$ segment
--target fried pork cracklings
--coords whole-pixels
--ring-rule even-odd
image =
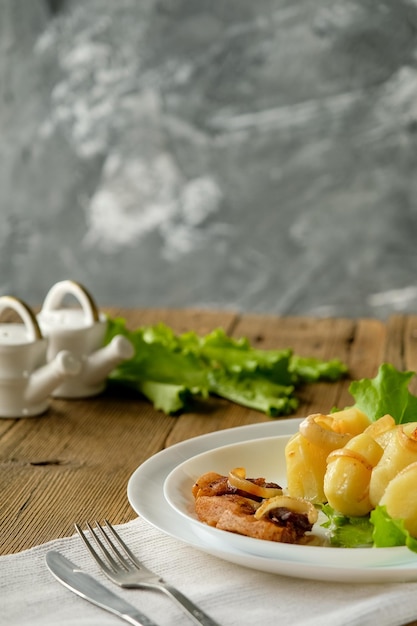
[[[247,478],[243,468],[236,468],[226,476],[213,472],[209,472],[199,477],[191,490],[195,499],[195,510],[200,521],[219,529],[254,538],[286,543],[302,543],[307,532],[311,530],[317,518],[317,511],[311,503],[297,498],[293,498],[283,495],[281,487],[274,483],[268,483],[262,478]]]

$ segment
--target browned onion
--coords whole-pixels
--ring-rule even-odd
[[[352,437],[352,435],[347,433],[339,433],[332,430],[321,425],[324,424],[328,425],[331,419],[330,417],[319,414],[312,414],[303,420],[299,426],[299,432],[312,443],[320,447],[326,446],[326,447],[335,449],[343,447]]]
[[[417,432],[416,423],[412,422],[406,424],[398,426],[397,430],[397,434],[399,441],[403,447],[412,452],[417,452]]]
[[[266,515],[270,511],[279,508],[285,508],[295,513],[302,514],[308,518],[309,523],[314,524],[318,518],[318,514],[317,510],[312,503],[304,499],[281,495],[264,501],[260,506],[255,513],[255,518],[260,519]]]
[[[229,472],[228,479],[230,484],[237,489],[263,499],[274,497],[282,494],[282,489],[271,487],[263,487],[252,482],[246,478],[246,470],[240,467],[239,468],[235,468]]]
[[[363,455],[356,451],[348,448],[349,447],[345,447],[340,449],[337,449],[331,452],[327,458],[327,462],[328,464],[336,459],[341,457],[353,459],[363,465],[367,470],[372,471],[373,466]]]

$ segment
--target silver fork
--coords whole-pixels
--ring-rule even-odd
[[[124,588],[145,588],[158,590],[163,592],[175,600],[196,623],[205,626],[220,626],[218,624],[178,590],[172,586],[164,582],[162,578],[145,567],[132,552],[119,535],[108,520],[104,520],[107,531],[96,521],[96,531],[87,521],[86,525],[96,545],[106,558],[103,559],[88,539],[85,533],[79,525],[75,523],[75,528],[90,553],[104,573],[111,581]]]

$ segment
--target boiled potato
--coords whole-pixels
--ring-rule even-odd
[[[332,430],[341,433],[348,433],[352,436],[362,433],[365,429],[371,425],[370,420],[367,415],[356,407],[352,407],[338,411],[325,417],[331,418],[332,422]]]
[[[417,461],[417,422],[411,422],[397,427],[389,431],[389,436],[386,441],[386,446],[383,454],[379,462],[372,472],[369,490],[370,500],[374,508],[379,504],[390,481],[405,467]]]
[[[395,519],[403,519],[405,528],[409,531],[412,536],[417,537],[417,492],[416,488],[417,480],[417,462],[413,462],[400,471],[388,484],[379,504],[386,506],[388,514]]]
[[[373,507],[369,498],[369,487],[372,471],[382,456],[384,450],[370,435],[365,432],[354,437],[341,449],[336,450],[330,453],[327,460],[327,467],[324,477],[324,492],[328,502],[336,510],[346,516],[363,516],[370,512]]]
[[[387,414],[372,422],[364,431],[369,435],[378,442],[381,447],[385,449],[391,435],[391,431],[396,428],[396,423],[394,419],[391,415]]]
[[[326,497],[324,491],[324,477],[327,465],[327,458],[330,452],[342,447],[355,435],[363,431],[370,423],[368,417],[355,407],[329,415],[317,414],[310,415],[300,424],[299,431],[290,439],[285,450],[287,473],[288,494],[294,497],[303,498],[315,503],[326,502]]]

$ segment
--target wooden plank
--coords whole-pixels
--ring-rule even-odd
[[[167,447],[181,441],[197,436],[229,428],[268,421],[270,418],[264,414],[219,398],[213,398],[201,404],[197,411],[182,414],[177,420],[175,426],[168,436],[166,443]]]
[[[136,467],[150,456],[163,448],[166,437],[172,427],[172,418],[154,410],[147,402],[136,399],[130,400],[105,394],[99,398],[86,401],[53,401],[50,411],[44,416],[31,420],[21,420],[1,439],[1,458],[0,487],[2,495],[0,507],[0,536],[7,537],[2,546],[3,552],[11,552],[43,542],[52,537],[71,533],[73,521],[107,515],[116,521],[134,516],[127,505],[126,486],[129,477]],[[30,529],[30,535],[26,536],[24,529]]]
[[[387,332],[384,355],[384,361],[389,363],[401,371],[405,368],[404,353],[404,346],[406,327],[406,316],[398,314],[390,316],[386,324]]]
[[[404,329],[404,368],[410,371],[417,372],[417,315],[410,315],[406,317]],[[417,395],[417,375],[411,379],[409,387],[410,392]]]
[[[132,309],[111,307],[103,308],[103,312],[113,317],[121,317],[126,319],[128,328],[132,330],[141,326],[151,325],[161,322],[166,324],[172,328],[176,333],[182,333],[190,331],[194,331],[200,335],[204,335],[219,327],[223,327],[227,331],[232,327],[238,316],[237,312],[229,311],[206,310],[196,309]]]
[[[352,380],[359,380],[363,378],[373,378],[377,373],[379,366],[384,361],[387,330],[385,324],[381,321],[373,319],[358,319],[355,324],[355,331],[352,337],[348,356],[346,361],[349,368],[349,377],[346,384],[343,385],[338,403],[339,408],[349,406],[353,403],[353,399],[349,392],[349,386]]]

